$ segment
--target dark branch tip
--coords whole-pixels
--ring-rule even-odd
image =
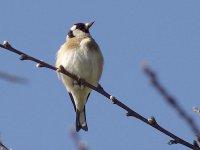
[[[25,54],[21,54],[19,59],[22,60],[27,60],[28,56]]]
[[[153,125],[157,124],[155,117],[152,116],[149,118],[148,119],[149,124]]]
[[[143,63],[142,64],[142,68],[144,72],[147,76],[149,76],[151,84],[156,84],[157,79],[156,74],[148,65],[149,64]]]

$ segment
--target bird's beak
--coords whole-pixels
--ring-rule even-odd
[[[86,28],[88,29],[92,26],[95,21],[91,22],[85,23]]]

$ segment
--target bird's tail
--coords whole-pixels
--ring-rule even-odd
[[[80,110],[76,109],[76,129],[77,133],[80,129],[86,130],[84,131],[88,131],[87,123],[86,120],[85,107],[84,107],[83,111],[78,111]]]

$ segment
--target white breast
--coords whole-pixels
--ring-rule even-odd
[[[81,78],[85,79],[85,80],[94,85],[96,85],[99,81],[102,71],[102,62],[103,60],[101,52],[90,50],[86,47],[81,46],[81,48],[77,50],[68,50],[61,54],[63,55],[61,60],[60,62],[61,64],[65,69]],[[64,78],[68,80],[70,79],[68,78]],[[69,81],[68,83],[70,83]]]
[[[86,49],[82,50],[73,50],[65,52],[63,58],[61,62],[61,65],[63,65],[65,69],[74,74],[80,77],[86,79],[84,80],[89,80],[91,79],[93,75],[92,73],[95,68],[94,67],[93,63],[95,63],[95,62],[93,54]],[[97,65],[96,66],[97,68]]]

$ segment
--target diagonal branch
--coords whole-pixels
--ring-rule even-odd
[[[1,79],[11,82],[15,83],[19,83],[23,84],[28,82],[28,80],[24,78],[10,74],[2,71],[0,71],[0,79]]]
[[[1,141],[0,144],[0,150],[5,150],[9,150],[9,148],[7,148]],[[2,148],[3,149],[1,149],[1,148]]]
[[[185,111],[184,110],[180,105],[176,99],[167,92],[167,91],[159,81],[157,77],[155,72],[147,65],[145,64],[143,67],[143,69],[145,73],[149,78],[152,84],[164,99],[170,106],[174,108],[181,117],[182,118],[183,118],[192,130],[195,135],[196,135],[198,140],[199,140],[200,136],[200,131],[197,126],[195,122],[189,114]]]
[[[147,119],[130,108],[121,102],[113,96],[106,92],[100,85],[97,87],[94,86],[84,80],[79,78],[75,75],[72,74],[66,70],[61,66],[58,68],[55,67],[45,62],[39,60],[20,51],[12,47],[8,42],[4,42],[2,46],[2,44],[0,44],[0,47],[15,53],[19,55],[21,60],[30,60],[39,64],[35,65],[38,67],[43,67],[51,69],[55,71],[58,71],[70,77],[88,87],[101,94],[110,100],[115,104],[123,109],[127,111],[127,116],[131,116],[136,118],[149,125],[163,133],[173,139],[174,143],[178,143],[183,145],[191,149],[200,150],[200,148],[196,145],[194,145],[184,140],[170,132],[159,125],[153,117],[148,119]]]

